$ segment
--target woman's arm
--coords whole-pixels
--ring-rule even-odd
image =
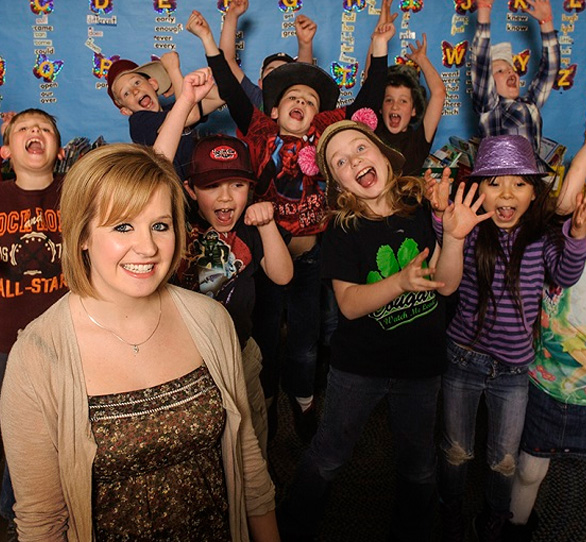
[[[37,391],[32,383],[27,370],[27,363],[50,363],[47,359],[40,355],[38,350],[25,340],[16,343],[11,352],[3,385],[0,404],[0,414],[2,425],[2,438],[16,500],[14,509],[19,540],[24,542],[33,541],[62,541],[66,539],[69,515],[61,485],[57,443],[46,422],[47,418],[56,418],[52,421],[57,427],[57,410],[50,398],[40,399]]]

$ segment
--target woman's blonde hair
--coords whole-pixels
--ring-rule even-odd
[[[93,150],[81,158],[66,175],[62,188],[60,204],[63,244],[62,265],[65,280],[71,291],[82,296],[98,297],[90,279],[91,265],[87,251],[83,247],[89,238],[91,222],[96,218],[100,226],[113,225],[123,220],[129,220],[139,215],[159,188],[167,186],[171,198],[173,227],[175,236],[175,250],[169,271],[161,284],[162,287],[177,268],[184,250],[186,233],[185,218],[185,200],[180,181],[171,163],[164,157],[155,153],[151,148],[139,145],[122,143],[107,145]]]

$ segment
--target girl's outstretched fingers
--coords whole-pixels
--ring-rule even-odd
[[[401,270],[399,274],[400,286],[405,292],[410,291],[423,291],[432,290],[443,287],[445,284],[442,282],[430,280],[427,277],[435,273],[435,268],[426,268],[422,267],[424,262],[429,254],[429,249],[427,248],[410,261],[408,265]]]

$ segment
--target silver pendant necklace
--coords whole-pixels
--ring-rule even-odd
[[[155,327],[148,337],[144,341],[137,343],[132,343],[124,339],[115,333],[115,332],[103,325],[90,315],[85,306],[81,297],[79,297],[81,305],[84,310],[90,321],[98,327],[112,334],[116,338],[120,341],[132,347],[135,355],[139,353],[139,347],[141,346],[150,340],[158,329],[161,320],[162,310],[162,305],[160,292],[157,292],[159,299],[159,310],[158,319]]]

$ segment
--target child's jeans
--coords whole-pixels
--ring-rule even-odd
[[[448,339],[448,368],[442,380],[444,426],[440,454],[440,495],[443,502],[448,503],[462,500],[465,493],[468,462],[473,458],[477,411],[480,399],[484,393],[488,413],[487,462],[490,467],[486,483],[485,496],[487,505],[494,511],[505,512],[509,509],[511,492],[518,455],[518,450],[523,428],[528,394],[528,368],[503,365],[489,356],[460,346]]]
[[[369,377],[341,371],[331,367],[328,376],[325,402],[321,422],[309,448],[301,458],[290,493],[281,515],[284,540],[304,540],[316,535],[325,507],[325,502],[331,483],[344,465],[350,460],[354,448],[372,411],[382,398],[386,398],[389,407],[390,425],[396,459],[396,477],[395,507],[389,519],[393,541],[424,542],[432,538],[436,497],[436,454],[434,435],[440,377],[416,379],[393,379],[386,377]]]
[[[261,349],[263,360],[263,367],[261,377],[264,393],[267,398],[276,396],[280,377],[283,390],[290,395],[298,397],[310,397],[314,392],[317,357],[317,347],[320,329],[320,245],[315,245],[312,249],[294,260],[294,277],[287,286],[276,285],[259,270],[256,282],[256,295],[253,336]],[[279,349],[281,324],[284,310],[287,318],[287,340],[282,372],[279,367]]]

